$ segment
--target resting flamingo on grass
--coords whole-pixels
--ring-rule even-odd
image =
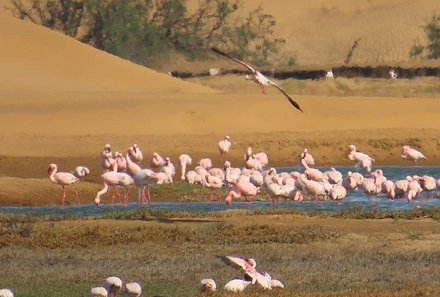
[[[90,290],[90,297],[107,297],[109,296],[107,290],[103,287],[95,287]],[[0,297],[2,297],[2,295],[0,295]]]
[[[71,185],[79,180],[79,178],[71,173],[69,172],[58,172],[58,168],[56,164],[53,163],[49,165],[48,169],[48,173],[50,174],[49,178],[52,183],[57,184],[61,186],[63,190],[63,194],[61,203],[61,207],[63,207],[65,203],[66,195],[67,197],[66,188],[64,187]],[[75,194],[77,205],[79,205],[80,204],[79,199],[79,195],[77,189],[73,186],[71,186]]]
[[[212,279],[202,279],[200,283],[199,291],[202,293],[213,293],[216,291],[217,287],[217,286],[214,280]]]
[[[108,297],[115,297],[122,287],[122,281],[119,277],[113,276],[106,278],[102,287],[104,287],[108,293]]]
[[[141,296],[142,292],[141,286],[138,283],[134,282],[130,282],[132,283],[127,283],[123,286],[123,290],[124,294],[128,297],[137,297]]]
[[[13,292],[9,289],[0,289],[0,297],[14,297],[14,296]]]
[[[250,65],[225,53],[215,48],[211,48],[214,52],[230,59],[237,63],[241,64],[252,72],[252,75],[245,75],[246,80],[251,80],[255,82],[259,85],[261,90],[263,94],[266,94],[265,86],[272,86],[276,88],[287,98],[291,105],[300,111],[303,112],[299,104],[288,95],[287,92],[274,82],[269,79],[260,72]]]

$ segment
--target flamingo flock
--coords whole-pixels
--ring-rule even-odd
[[[122,280],[118,277],[112,276],[105,279],[104,283],[100,286],[91,288],[90,293],[90,297],[116,297],[121,290],[122,295],[128,297],[139,297],[142,293],[142,289],[140,285],[136,282],[132,282],[123,284]]]
[[[232,146],[232,139],[228,135],[218,142],[218,149],[223,167],[214,167],[211,158],[201,158],[195,165],[190,155],[184,154],[179,155],[180,182],[197,185],[210,189],[209,201],[223,201],[228,205],[242,198],[249,203],[260,193],[265,192],[273,203],[280,199],[299,202],[303,201],[305,197],[316,200],[328,199],[337,200],[343,199],[352,192],[361,191],[370,197],[384,196],[390,199],[405,198],[409,201],[422,197],[425,191],[432,197],[434,189],[440,190],[440,180],[427,176],[409,176],[402,180],[393,181],[386,177],[381,169],[373,170],[373,163],[375,159],[352,144],[347,147],[347,158],[355,162],[355,167],[364,172],[348,172],[345,176],[333,167],[324,172],[315,167],[315,159],[306,147],[299,157],[298,164],[303,170],[278,173],[275,168],[268,167],[270,157],[264,152],[254,152],[252,147],[248,147],[244,154],[243,164],[235,168],[227,158]],[[113,152],[110,144],[106,144],[101,152],[99,164],[102,171],[102,189],[97,192],[93,202],[97,205],[101,205],[103,196],[111,190],[111,204],[120,203],[127,205],[129,201],[129,187],[137,187],[137,205],[151,205],[150,186],[175,182],[176,167],[169,157],[163,157],[155,151],[149,159],[149,168],[142,168],[141,162],[145,159],[138,144],[131,145],[125,153]],[[63,191],[61,206],[65,204],[68,187],[72,188],[75,195],[76,203],[79,204],[79,193],[73,185],[91,172],[87,167],[79,166],[70,172],[59,172],[57,164],[50,164],[48,170],[50,181],[61,186]],[[416,163],[427,158],[424,154],[408,145],[403,145],[400,157]],[[226,188],[230,190],[224,199],[221,191]],[[118,191],[124,189],[123,195]],[[440,199],[440,191],[436,194]]]
[[[233,279],[227,282],[224,286],[224,291],[232,293],[238,293],[242,292],[250,285],[257,285],[267,290],[271,290],[277,288],[284,288],[284,284],[280,281],[272,278],[270,274],[266,272],[265,273],[261,273],[256,270],[256,261],[252,258],[244,258],[233,256],[222,256],[221,258],[227,265],[240,270],[245,275],[241,278]],[[200,292],[205,293],[214,293],[217,289],[216,282],[210,278],[202,279],[200,283]]]

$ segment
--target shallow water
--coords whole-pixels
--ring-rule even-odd
[[[155,202],[150,206],[142,206],[146,209],[176,211],[205,212],[212,212],[230,209],[270,209],[274,207],[280,208],[295,209],[307,211],[319,211],[328,212],[359,208],[369,210],[381,210],[385,211],[396,210],[407,210],[419,207],[427,208],[432,207],[440,207],[440,199],[434,198],[426,198],[409,202],[403,199],[390,200],[382,197],[376,198],[369,198],[360,191],[349,194],[343,201],[305,201],[300,203],[296,202],[279,202],[274,205],[269,202],[262,202],[258,201],[250,203],[242,202],[234,202],[230,207],[221,202]],[[119,205],[112,206],[108,205],[101,205],[98,207],[92,204],[79,206],[51,207],[0,207],[0,213],[32,214],[47,215],[88,216],[101,216],[107,213],[120,211],[135,210],[139,209],[136,203],[132,202],[126,207]],[[403,179],[408,175],[430,175],[437,179],[440,177],[440,167],[382,167],[385,176],[394,181],[399,179]],[[345,175],[349,171],[354,171],[354,167],[334,167]],[[278,168],[278,172],[286,171],[286,173],[299,168]],[[324,171],[329,169],[329,167],[319,168]],[[425,193],[425,198],[429,195]]]

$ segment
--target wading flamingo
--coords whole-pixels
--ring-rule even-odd
[[[128,202],[128,186],[133,185],[134,181],[132,177],[126,173],[121,172],[117,172],[117,166],[115,162],[112,171],[107,172],[102,175],[103,181],[103,185],[104,185],[103,189],[98,192],[95,198],[95,205],[99,205],[101,201],[101,196],[107,192],[110,185],[113,189],[112,198],[112,205],[114,204],[115,194],[119,197],[119,192],[114,188],[117,186],[121,186],[125,188],[124,203],[126,206]]]
[[[417,161],[420,159],[427,159],[427,157],[425,156],[419,151],[407,145],[404,145],[402,148],[401,157],[406,159],[414,161],[414,164],[417,164]]]
[[[265,86],[273,86],[279,90],[289,101],[291,105],[292,105],[297,109],[302,112],[302,110],[298,103],[291,98],[284,89],[283,89],[278,85],[266,77],[260,72],[250,65],[225,53],[215,48],[211,48],[214,52],[230,59],[237,63],[241,64],[252,72],[252,75],[247,75],[244,77],[248,80],[251,80],[259,84],[261,91],[266,94]]]
[[[230,191],[225,199],[227,205],[229,205],[232,203],[232,199],[238,199],[243,196],[244,196],[247,202],[250,202],[249,197],[249,196],[253,196],[257,195],[258,191],[258,187],[257,187],[249,181],[247,180],[242,180],[233,186],[233,190]]]
[[[71,185],[79,180],[80,179],[71,173],[67,172],[58,172],[57,165],[53,163],[49,165],[48,169],[48,173],[50,174],[49,178],[52,183],[62,186],[63,192],[62,200],[61,203],[61,207],[63,207],[65,202],[66,197],[67,195],[65,187]],[[77,190],[73,185],[72,188],[75,194],[77,205],[79,205],[80,204],[79,199],[79,195]]]

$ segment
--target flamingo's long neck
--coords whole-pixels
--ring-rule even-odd
[[[303,166],[305,170],[309,170],[310,168],[307,163],[304,157],[300,162],[302,166]]]
[[[57,168],[54,168],[51,172],[49,178],[52,183],[56,183],[57,182],[55,176],[55,175],[57,172]]]
[[[186,162],[181,162],[181,180],[185,180],[186,168]]]
[[[127,168],[131,175],[135,175],[137,173],[141,170],[140,166],[133,162],[131,159],[129,154],[126,155],[127,164]]]

